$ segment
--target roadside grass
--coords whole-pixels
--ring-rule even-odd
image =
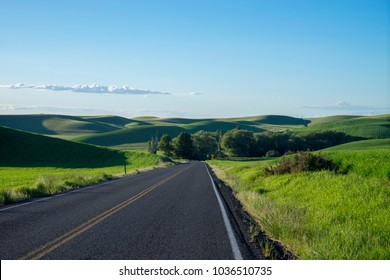
[[[125,176],[124,171],[124,162],[122,165],[94,168],[68,168],[46,167],[0,167],[0,205],[2,205],[27,199],[54,194],[80,187],[90,185]],[[159,156],[141,152],[128,151],[123,153],[126,159],[126,169],[127,175],[136,174],[145,171],[164,166],[167,164],[162,162]]]
[[[323,155],[333,160],[345,172],[339,173],[329,171],[309,172],[281,175],[266,176],[263,170],[265,166],[277,162],[268,160],[247,163],[230,161],[213,161],[209,162],[220,178],[232,187],[233,191],[244,207],[256,220],[264,231],[272,238],[280,241],[303,259],[390,259],[390,149],[383,148],[382,142],[352,144],[343,148],[336,148],[320,151]],[[372,145],[369,150],[352,149],[363,145]]]

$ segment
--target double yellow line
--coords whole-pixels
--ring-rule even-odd
[[[176,173],[153,185],[138,194],[108,210],[77,227],[71,230],[59,237],[34,250],[20,258],[20,260],[24,260],[31,259],[36,260],[40,259],[54,250],[58,248],[79,235],[93,227],[122,209],[128,206],[148,193],[160,186],[176,177],[183,172],[189,169],[192,166],[190,166]]]

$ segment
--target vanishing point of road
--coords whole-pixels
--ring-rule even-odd
[[[232,220],[220,195],[210,176],[206,164],[199,162],[190,162],[92,186],[50,197],[12,205],[0,208],[0,259],[67,259],[71,260],[90,259],[122,260],[127,259],[238,259],[247,258],[246,245],[233,225]]]

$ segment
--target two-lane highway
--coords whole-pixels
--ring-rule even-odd
[[[205,164],[198,162],[179,165],[89,187],[47,198],[0,208],[0,259],[240,259],[244,245],[237,239],[218,193],[213,185]]]

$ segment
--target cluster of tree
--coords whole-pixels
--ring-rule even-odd
[[[179,136],[173,139],[167,134],[164,134],[161,138],[158,147],[165,155],[169,156],[173,156],[178,158],[189,159],[201,160],[210,159],[212,156],[217,154],[220,147],[218,143],[221,137],[221,132],[216,132],[200,131],[193,135],[186,132],[179,133]]]
[[[243,157],[251,157],[276,156],[299,151],[305,151],[309,150],[314,151],[341,144],[353,141],[361,140],[362,138],[351,136],[341,132],[329,131],[315,132],[302,135],[295,135],[290,132],[270,132],[255,134],[249,131],[237,129],[233,129],[222,136],[222,147],[230,156]]]
[[[149,151],[155,154],[158,148],[163,154],[172,157],[200,160],[210,159],[212,157],[222,157],[227,155],[235,157],[252,157],[277,156],[298,151],[317,150],[353,141],[359,140],[362,138],[353,137],[344,133],[332,131],[316,132],[303,135],[295,135],[290,132],[270,132],[255,134],[253,132],[237,128],[222,134],[220,130],[215,132],[201,131],[192,135],[183,131],[178,137],[172,139],[167,133],[161,137],[160,141],[153,137],[149,143]]]

